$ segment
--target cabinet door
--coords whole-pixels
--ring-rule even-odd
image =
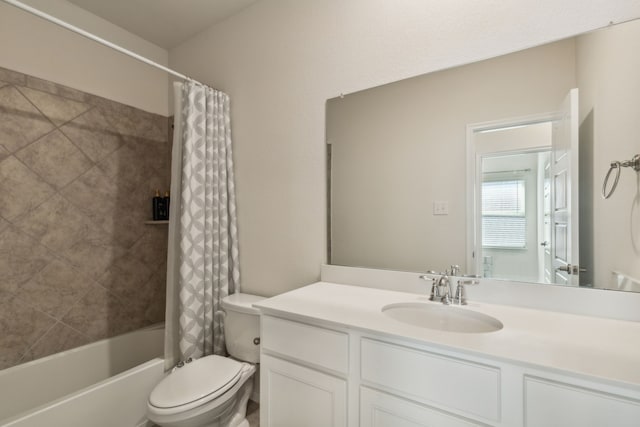
[[[524,383],[525,403],[524,424],[528,427],[571,427],[575,426],[590,427],[614,426],[619,427],[636,427],[640,425],[640,401],[592,389],[584,388],[545,379],[526,376]]]
[[[263,354],[261,358],[261,425],[268,427],[345,427],[347,423],[346,381],[296,364]]]
[[[381,392],[364,387],[361,387],[360,394],[361,427],[472,427],[481,425],[458,417]]]

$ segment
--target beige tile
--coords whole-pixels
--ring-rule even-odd
[[[60,322],[58,322],[41,338],[29,349],[25,357],[22,361],[23,363],[29,360],[34,360],[90,343],[91,341],[87,336],[82,334],[66,325]]]
[[[29,237],[22,233],[12,227],[7,227],[0,235],[0,270],[2,273],[0,276],[0,290],[15,292],[19,286],[28,281],[53,260],[53,258],[45,248]]]
[[[50,81],[27,75],[26,78],[26,86],[30,88],[46,92],[53,95],[57,95],[71,100],[85,103],[90,99],[90,95],[84,92],[62,85]]]
[[[147,281],[126,289],[117,295],[126,303],[126,312],[130,323],[139,327],[147,326],[164,320],[166,295],[166,266],[162,265],[159,269],[152,271],[153,275]]]
[[[8,83],[20,85],[24,85],[26,82],[26,75],[15,71],[0,67],[0,80]]]
[[[162,169],[163,164],[154,164],[154,159],[158,157],[155,152],[159,151],[156,146],[148,144],[143,144],[125,143],[125,144],[96,164],[105,174],[118,183],[118,186],[126,188],[135,188],[141,185],[150,178],[155,172],[154,165]]]
[[[112,293],[98,285],[94,285],[89,291],[71,310],[63,319],[62,322],[95,340],[117,335],[140,328],[143,324],[142,316],[136,314],[125,302]]]
[[[109,328],[110,317],[114,315],[115,307],[121,305],[121,302],[112,294],[102,287],[94,284],[83,298],[80,299],[63,318],[62,322],[87,336],[92,340],[98,340],[109,336],[110,329]]]
[[[13,156],[9,156],[0,162],[0,195],[2,195],[0,206],[0,216],[10,221],[15,219],[19,216],[26,213],[53,195],[55,190],[47,184],[39,177]]]
[[[1,144],[0,145],[0,161],[4,160],[6,158],[10,155],[9,151]]]
[[[45,314],[40,312],[18,299],[5,293],[0,292],[0,331],[3,331],[0,335],[0,369],[2,369],[17,364],[28,349],[53,326],[55,320]]]
[[[124,104],[102,97],[95,95],[89,95],[88,103],[94,106],[99,108],[103,111],[122,111],[126,114],[131,114],[135,109],[134,107]]]
[[[122,298],[129,299],[133,299],[139,297],[143,288],[149,281],[154,271],[141,264],[139,261],[132,257],[128,251],[127,253],[113,262],[108,268],[98,281],[107,289]]]
[[[65,197],[80,210],[99,223],[107,221],[109,216],[113,216],[120,200],[119,199],[127,196],[124,194],[120,195],[121,192],[116,181],[105,174],[102,170],[97,167],[93,167],[88,171],[60,192]]]
[[[0,217],[0,234],[10,225],[9,222]]]
[[[59,320],[70,310],[72,306],[87,290],[92,282],[65,263],[55,260],[39,272],[20,287],[15,295],[39,310]]]
[[[146,321],[144,311],[138,310],[136,306],[132,305],[130,301],[126,300],[121,300],[121,305],[115,306],[109,321],[109,336],[113,337],[119,335],[139,329],[146,326],[148,326],[152,323]]]
[[[162,264],[166,262],[167,255],[168,235],[168,225],[146,225],[144,234],[132,247],[130,251],[132,257],[145,266],[152,269],[156,269]]]
[[[118,109],[104,109],[103,112],[116,131],[122,135],[125,140],[130,141],[141,140],[148,143],[162,143],[166,141],[167,132],[166,131],[167,122],[165,117],[145,112],[141,110],[126,107]]]
[[[68,99],[42,91],[24,87],[18,87],[18,90],[29,100],[48,118],[58,127],[92,108],[89,104]]]
[[[6,86],[0,89],[0,140],[5,148],[10,152],[14,152],[39,138],[54,129],[54,125],[33,106],[17,89],[12,86]]]
[[[77,242],[61,254],[70,263],[72,267],[93,279],[97,280],[113,262],[125,253],[125,249],[115,243],[110,242],[108,236],[100,232],[90,231],[90,233],[81,240]]]
[[[148,303],[144,310],[145,319],[149,325],[165,321],[166,303],[166,265],[162,265],[162,269],[157,270],[150,280],[147,285],[150,295]]]
[[[94,164],[59,131],[55,130],[42,138],[24,148],[16,153],[16,157],[44,179],[48,183],[59,189],[65,186],[89,169]]]
[[[142,201],[137,199],[132,203],[126,203],[126,201],[120,206],[118,210],[120,221],[118,221],[114,237],[125,247],[130,248],[144,235],[146,228],[145,221],[151,218],[151,207]]]
[[[14,223],[17,228],[36,239],[43,245],[56,252],[63,252],[78,242],[86,238],[96,226],[92,223],[90,219],[63,197],[57,194]]]
[[[127,248],[131,247],[144,233],[145,229],[144,222],[149,217],[150,205],[145,207],[145,202],[137,198],[135,191],[106,175],[101,169],[95,167],[62,190],[62,194],[110,235],[112,240]]]
[[[95,162],[100,160],[120,147],[122,143],[122,139],[119,133],[115,131],[98,108],[94,108],[59,128],[63,133],[93,161]]]

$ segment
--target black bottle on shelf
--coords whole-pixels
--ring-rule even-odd
[[[163,202],[163,210],[162,214],[160,218],[162,220],[169,220],[170,200],[170,196],[169,191],[166,191],[162,200]]]
[[[156,188],[155,195],[152,199],[152,217],[154,221],[162,220],[161,216],[163,212],[163,208],[164,202],[163,198],[160,195],[160,191]]]

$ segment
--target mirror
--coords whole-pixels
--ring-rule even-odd
[[[621,175],[614,194],[606,200],[601,195],[603,181],[613,161],[625,161],[640,153],[640,21],[636,20],[538,47],[373,88],[327,101],[327,137],[329,177],[329,263],[338,265],[417,272],[443,269],[458,263],[464,272],[502,279],[634,291],[640,291],[640,173],[628,166],[612,171]],[[570,120],[575,124],[574,152],[566,145],[553,146],[556,135],[566,135]],[[539,134],[539,139],[531,144],[528,134]],[[574,107],[566,104],[574,93]]]

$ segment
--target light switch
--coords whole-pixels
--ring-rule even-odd
[[[433,215],[448,215],[449,212],[448,201],[434,201],[433,204]]]

